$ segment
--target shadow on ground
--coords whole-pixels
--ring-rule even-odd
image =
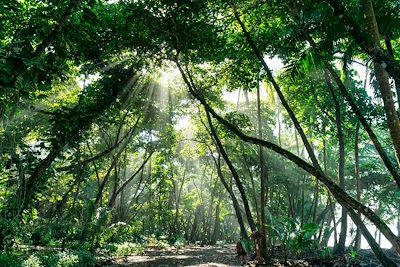
[[[235,245],[228,245],[220,247],[207,247],[193,246],[180,249],[160,250],[146,250],[143,256],[131,256],[101,263],[97,266],[106,267],[137,267],[144,266],[148,267],[163,266],[214,267],[241,266],[236,254]],[[371,250],[360,250],[358,256],[358,258],[354,260],[349,259],[346,255],[341,257],[326,259],[322,259],[313,257],[307,258],[285,260],[278,255],[269,261],[266,266],[275,267],[283,267],[287,266],[296,267],[315,267],[319,266],[332,267],[376,267],[381,266],[375,257]],[[400,267],[400,259],[395,252],[388,250],[386,252]]]
[[[109,267],[146,266],[150,267],[155,266],[202,266],[217,267],[236,266],[240,266],[239,260],[237,259],[234,246],[214,247],[206,247],[194,246],[189,248],[180,249],[162,250],[164,251],[156,250],[148,250],[141,256],[130,256],[116,260],[111,263],[104,263],[100,266]]]

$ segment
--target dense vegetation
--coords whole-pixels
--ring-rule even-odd
[[[140,253],[145,246],[158,247],[196,243],[214,245],[218,242],[235,242],[241,234],[246,238],[253,231],[261,232],[261,253],[267,259],[277,245],[284,248],[285,254],[315,253],[326,257],[329,238],[333,241],[335,255],[359,250],[363,236],[383,266],[397,266],[381,249],[381,238],[387,240],[395,252],[400,253],[400,123],[398,115],[400,99],[400,2],[393,0],[321,0],[281,1],[135,0],[3,0],[0,9],[0,195],[0,266],[94,266],[96,256]],[[277,61],[285,66],[278,71],[273,68]]]

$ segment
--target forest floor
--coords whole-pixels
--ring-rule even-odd
[[[190,246],[179,249],[157,250],[146,250],[141,256],[129,256],[117,259],[99,262],[97,266],[106,267],[131,267],[180,266],[220,267],[233,266],[240,266],[239,260],[236,256],[235,245],[226,245],[220,247],[202,246]],[[329,259],[306,258],[300,259],[293,259],[285,260],[280,257],[274,258],[267,263],[269,264],[263,266],[279,267],[288,266],[296,267],[315,266],[337,267],[348,266],[370,267],[381,266],[375,258],[371,250],[361,250],[356,259],[349,259],[349,257],[341,257]],[[389,252],[392,258],[400,265],[400,258]],[[256,266],[251,261],[248,266]]]

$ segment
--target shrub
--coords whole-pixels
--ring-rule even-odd
[[[51,254],[45,253],[47,254],[42,253],[41,254],[37,254],[40,260],[42,266],[47,267],[55,267],[57,266],[58,258],[57,254]]]
[[[115,244],[115,250],[114,255],[118,257],[123,256],[131,255],[133,254],[137,255],[142,253],[144,249],[143,248],[141,245],[133,243],[127,242],[125,242],[121,244]]]
[[[56,267],[73,267],[77,265],[79,261],[79,257],[76,255],[69,253],[65,252],[61,252],[59,253],[58,254],[58,259]]]
[[[186,239],[182,237],[178,237],[174,243],[174,245],[176,248],[180,248],[184,247],[187,243]]]
[[[358,254],[356,250],[354,250],[352,246],[349,246],[347,253],[348,257],[349,257],[349,261],[352,263],[356,261],[358,256]]]
[[[162,237],[161,238],[160,236],[161,240],[159,240],[153,235],[149,237],[144,237],[145,242],[146,246],[146,247],[151,248],[161,249],[165,249],[170,247],[167,241]]]
[[[77,251],[63,252],[53,253],[55,254],[43,253],[39,254],[39,253],[31,255],[25,260],[22,263],[22,267],[94,267],[96,262],[95,256],[91,253],[87,251],[81,251]],[[13,264],[8,261],[8,264],[0,265],[0,267],[9,267],[13,266],[17,267],[21,265]]]
[[[80,250],[78,250],[73,253],[79,258],[77,265],[75,265],[73,266],[80,267],[91,267],[95,266],[96,262],[96,259],[94,254],[88,251]]]
[[[286,259],[290,253],[294,253],[298,255],[301,253],[315,253],[317,246],[317,241],[313,237],[319,230],[319,226],[313,223],[308,223],[301,226],[294,220],[290,218],[285,218],[278,220],[275,227],[270,227],[273,232],[277,235],[282,244]]]
[[[50,232],[51,233],[51,237],[57,240],[59,240],[63,238],[67,235],[67,231],[68,227],[66,224],[61,224],[60,223],[52,225]]]
[[[19,256],[14,254],[8,253],[0,253],[0,267],[8,267],[10,266],[17,267],[21,266],[21,260]]]
[[[333,258],[331,249],[329,247],[325,247],[320,251],[319,255],[321,259],[331,259]]]
[[[43,267],[41,261],[38,256],[34,255],[32,255],[27,258],[29,259],[24,260],[22,263],[22,267]]]

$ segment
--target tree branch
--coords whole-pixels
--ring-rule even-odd
[[[33,57],[35,57],[39,55],[54,41],[58,34],[60,34],[60,33],[66,22],[72,14],[73,11],[77,6],[80,0],[71,0],[64,13],[60,21],[50,33],[39,45],[35,50],[33,53]]]

